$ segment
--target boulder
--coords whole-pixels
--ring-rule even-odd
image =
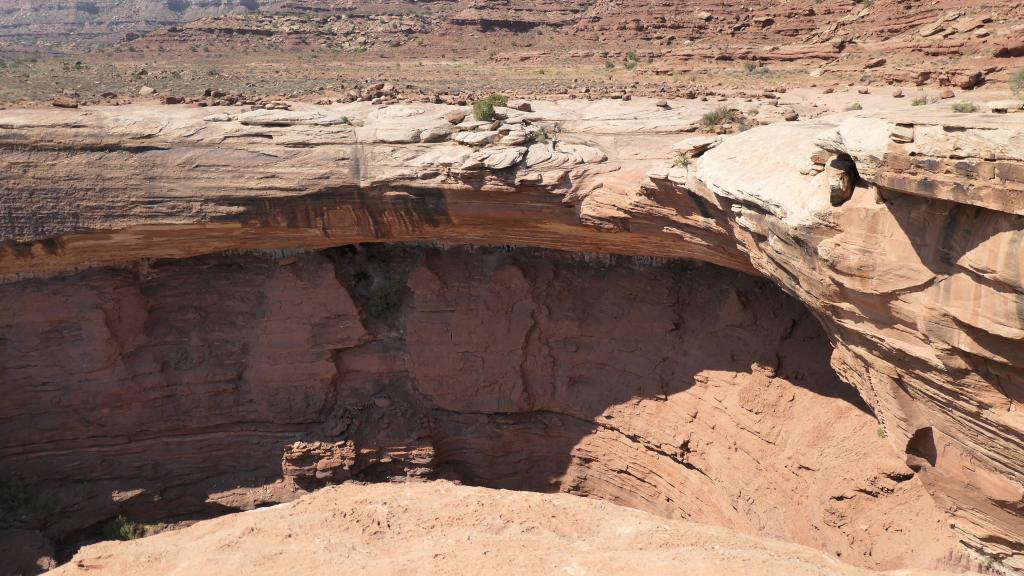
[[[79,102],[75,99],[70,97],[64,96],[59,97],[55,98],[51,101],[52,106],[60,108],[79,108]]]
[[[440,142],[448,140],[450,135],[454,133],[454,127],[449,123],[445,123],[426,128],[420,132],[419,137],[420,141],[425,143]]]
[[[453,111],[444,115],[444,119],[454,124],[459,124],[466,119],[466,111],[462,110],[453,110]]]

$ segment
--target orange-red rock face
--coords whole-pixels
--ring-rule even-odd
[[[171,115],[142,107],[64,112],[12,112],[0,127],[0,164],[6,174],[21,174],[5,188],[3,231],[9,240],[0,261],[7,279],[147,258],[181,257],[232,249],[271,248],[316,249],[355,242],[417,240],[545,246],[579,251],[704,260],[768,278],[805,304],[836,346],[831,361],[842,378],[856,387],[883,426],[880,434],[927,489],[965,546],[1010,568],[1020,567],[1022,477],[1021,366],[1021,221],[1019,199],[1022,127],[1018,116],[954,116],[929,110],[761,127],[708,145],[714,147],[669,169],[673,146],[707,109],[700,103],[676,103],[667,111],[644,102],[536,104],[536,113],[509,112],[509,123],[544,127],[555,137],[544,143],[508,144],[502,132],[468,124],[437,142],[420,139],[443,125],[446,107],[334,107],[319,111],[230,113],[204,118],[198,109]],[[552,379],[596,377],[592,361],[567,375],[543,362],[515,362],[538,321],[556,309],[529,297],[537,280],[515,267],[468,271],[503,288],[483,290],[416,266],[407,273],[431,315],[403,317],[403,345],[393,354],[355,352],[342,363],[367,376],[358,386],[372,389],[378,368],[400,379],[408,368],[422,369],[419,394],[467,421],[450,425],[546,436],[571,429],[587,399],[547,385]],[[387,460],[402,470],[423,468],[431,450],[453,462],[472,462],[473,444],[439,443],[438,436],[408,433],[389,448],[301,446],[291,456],[295,469],[309,470],[309,458],[324,458],[323,469],[344,478]],[[671,340],[663,315],[632,305],[639,317],[614,331],[593,327],[624,358],[603,369],[620,381],[640,372],[630,359],[650,352],[634,343],[661,329],[658,347]],[[675,493],[671,483],[623,488],[622,474],[589,464],[584,478],[556,485],[665,511],[655,494]],[[794,422],[784,405],[749,392],[732,397],[693,385],[684,393],[728,404],[727,414],[764,414],[763,426]],[[765,509],[734,515],[759,496],[731,494],[727,506],[693,484],[682,490],[722,514],[716,519],[766,530],[780,522]],[[764,391],[785,365],[746,360],[726,381]],[[281,393],[292,415],[303,414],[305,390],[278,386],[281,370],[256,362],[268,393]],[[592,444],[571,444],[597,453],[634,453],[602,438],[612,432],[591,406]],[[659,405],[643,405],[633,418],[651,439],[686,426],[661,428]],[[867,492],[896,494],[907,472],[890,470],[865,483]],[[486,397],[448,394],[474,370],[492,384]],[[553,412],[552,420],[524,424],[515,418],[491,421],[491,411],[516,414],[535,409]],[[700,470],[707,468],[679,452],[686,439],[672,436],[656,449]],[[272,330],[257,347],[316,351]],[[151,378],[197,362],[188,354],[178,362],[152,362],[142,374]],[[837,166],[852,188],[833,205],[829,197]],[[315,356],[304,382],[324,382],[330,363]],[[516,476],[500,461],[481,468],[495,484]],[[493,452],[508,442],[477,432],[477,446]],[[448,333],[455,347],[441,350],[422,347]],[[639,304],[655,294],[637,287],[623,293]],[[666,373],[665,381],[684,381],[696,373],[682,368]],[[478,315],[466,319],[457,310],[479,300]],[[409,366],[393,366],[381,358],[406,355]],[[795,527],[787,537],[823,540],[828,530],[798,537]],[[682,345],[655,351],[648,365]],[[38,285],[51,290],[65,280],[39,280]],[[581,318],[621,312],[613,305]],[[548,345],[523,357],[544,359]],[[656,458],[642,467],[657,471],[664,462]],[[721,312],[729,301],[714,301],[706,305]],[[619,407],[631,398],[601,398]],[[224,368],[224,383],[240,376]],[[487,317],[486,331],[470,320]],[[361,126],[337,121],[343,113]],[[807,422],[820,422],[816,407]],[[242,414],[256,401],[238,404]]]
[[[479,485],[544,491],[559,490],[605,499],[671,517],[685,518],[812,545],[866,567],[933,566],[957,557],[955,540],[915,474],[887,446],[861,399],[829,370],[827,341],[807,312],[764,281],[714,267],[595,258],[593,262],[554,253],[376,248],[276,258],[268,256],[223,256],[164,263],[144,269],[90,271],[66,278],[2,285],[5,383],[0,471],[26,483],[33,500],[20,509],[24,527],[44,529],[52,535],[73,532],[122,512],[151,519],[226,508],[245,508],[290,497],[293,483],[309,489],[349,478],[448,477]],[[918,549],[915,561],[905,561],[904,549]],[[280,484],[282,455],[289,485]]]
[[[354,572],[394,576],[464,573],[468,565],[483,573],[505,576],[570,571],[628,576],[676,572],[681,565],[705,576],[730,576],[739,572],[747,576],[870,576],[879,572],[857,568],[809,548],[684,521],[664,519],[609,503],[562,494],[542,494],[478,488],[439,482],[347,484],[325,488],[292,503],[211,520],[177,531],[126,542],[103,542],[80,551],[72,561],[49,574],[56,576],[81,576],[100,568],[111,576],[160,576],[170,573],[210,576],[242,571],[253,576],[273,576],[283,573],[322,573],[343,565]],[[938,576],[938,572],[903,570],[899,574]]]

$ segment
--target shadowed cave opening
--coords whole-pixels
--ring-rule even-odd
[[[839,379],[829,365],[831,345],[811,313],[768,281],[699,262],[658,260],[516,248],[362,244],[315,252],[234,253],[92,270],[57,279],[36,279],[0,286],[0,298],[11,311],[2,320],[4,393],[0,399],[0,478],[19,495],[2,502],[6,528],[37,532],[61,548],[64,560],[81,544],[97,540],[119,514],[145,524],[186,520],[272,504],[332,483],[444,478],[487,487],[575,494],[608,500],[668,517],[685,518],[812,545],[858,564],[896,566],[899,561],[851,536],[862,520],[894,508],[926,506],[927,495],[905,489],[908,479],[857,391]]]

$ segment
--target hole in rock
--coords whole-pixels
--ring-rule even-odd
[[[908,441],[906,449],[908,456],[908,465],[918,471],[921,467],[920,459],[926,461],[928,465],[935,467],[937,459],[937,450],[932,427],[926,427],[916,430]]]
[[[535,249],[366,245],[306,253],[278,252],[236,253],[152,263],[147,267],[91,270],[67,277],[29,280],[0,286],[0,366],[5,370],[0,405],[0,479],[18,479],[18,497],[2,503],[8,523],[65,543],[67,551],[98,537],[99,528],[121,514],[138,523],[171,522],[275,503],[338,481],[447,478],[487,487],[564,492],[599,498],[669,517],[681,517],[806,544],[866,566],[899,567],[908,544],[895,535],[914,533],[914,523],[937,513],[924,490],[904,482],[899,490],[864,490],[903,462],[876,433],[877,423],[853,388],[840,381],[830,366],[830,343],[809,311],[765,280],[701,263],[562,253]],[[937,545],[921,553],[940,558],[949,551]]]

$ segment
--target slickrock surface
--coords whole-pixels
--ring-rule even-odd
[[[106,542],[83,549],[69,564],[49,573],[55,576],[90,574],[145,576],[243,574],[257,576],[296,573],[316,575],[347,571],[370,574],[630,574],[673,573],[682,570],[709,575],[865,575],[878,573],[849,566],[810,549],[682,521],[669,521],[606,503],[565,495],[550,495],[482,489],[434,482],[424,483],[359,485],[349,484],[324,489],[292,503],[206,521],[183,530],[125,543]],[[898,574],[926,574],[921,571],[902,571]]]
[[[830,361],[842,379],[856,387],[883,426],[880,435],[903,461],[852,493],[896,493],[910,473],[936,501],[941,519],[968,549],[1007,568],[1024,570],[1024,421],[1019,410],[1024,391],[1024,288],[1020,189],[1024,181],[1024,115],[955,115],[929,108],[886,115],[852,114],[760,127],[713,142],[673,148],[713,104],[672,100],[667,110],[637,99],[613,103],[536,103],[530,113],[502,110],[509,119],[493,126],[448,123],[450,107],[353,105],[247,112],[235,107],[215,116],[196,108],[137,107],[14,111],[0,113],[0,172],[5,178],[0,207],[0,231],[7,241],[0,258],[13,319],[21,309],[92,310],[94,336],[77,320],[24,330],[52,338],[93,339],[98,345],[68,348],[84,356],[58,356],[58,363],[6,364],[5,371],[26,370],[17,390],[28,398],[5,394],[8,414],[36,405],[40,417],[74,407],[60,391],[82,367],[110,386],[109,373],[155,374],[153,383],[128,377],[138,387],[164,390],[171,403],[192,380],[159,381],[169,368],[197,363],[191,352],[119,364],[148,337],[192,340],[189,325],[212,316],[201,307],[161,322],[147,291],[173,290],[174,282],[144,288],[145,267],[132,279],[107,279],[102,271],[48,281],[45,276],[86,267],[254,248],[313,250],[355,242],[432,241],[540,246],[575,251],[703,260],[770,279],[809,308],[836,348]],[[467,289],[446,290],[436,271],[414,271],[409,288],[435,312],[422,319],[406,315],[404,333],[418,389],[445,411],[475,413],[481,426],[493,414],[584,409],[572,376],[550,391],[514,363],[492,367],[484,359],[509,353],[500,336],[530,334],[537,320],[528,300],[500,302],[494,348],[479,357],[461,346],[489,346],[489,337],[426,354],[453,372],[434,373],[417,360],[417,342],[437,341],[436,334],[464,334],[457,304]],[[838,522],[835,530],[785,528],[785,537],[825,548],[832,537],[856,563],[928,565],[943,548],[941,528],[926,530],[935,549],[920,558],[868,557],[853,534],[870,524]],[[305,314],[323,314],[291,354],[350,346],[362,339],[351,320],[341,295]],[[763,533],[784,525],[766,512],[734,515],[762,497],[760,492],[729,495],[729,505],[708,505],[707,510],[724,510],[724,523]],[[58,435],[38,438],[39,451],[20,440],[2,463],[43,474],[52,448],[69,439]],[[336,288],[309,272],[266,272],[263,277],[291,285],[295,274],[310,286],[283,291],[299,309],[321,299],[303,294]],[[271,384],[267,393],[274,411],[306,419],[310,394]],[[664,345],[673,329],[653,330],[661,314],[624,324],[641,333],[620,343],[627,363],[642,336]],[[52,306],[48,303],[106,292],[124,299],[127,315],[95,305]],[[263,357],[226,365],[219,381],[232,390]],[[344,462],[355,446],[307,447],[313,461]],[[802,421],[834,424],[815,409],[765,419],[768,427]],[[462,373],[495,390],[486,396],[449,395]],[[633,423],[649,431],[624,436],[650,439],[679,430],[638,415]],[[774,412],[759,385],[737,403],[756,414]],[[252,349],[276,350],[293,336],[270,326]],[[604,498],[645,500],[644,492],[618,479]],[[322,356],[307,383],[334,381],[331,363]],[[500,271],[495,287],[521,284],[515,271]],[[687,384],[694,379],[675,371],[652,381]],[[823,468],[796,459],[783,475]],[[287,308],[270,307],[267,322],[288,319]],[[46,342],[7,336],[6,340],[42,350]],[[611,379],[621,383],[635,370],[647,375],[655,361]],[[455,462],[463,449],[433,445]],[[225,413],[261,407],[258,396]],[[29,299],[48,290],[71,292],[33,302]],[[543,437],[568,428],[558,416]],[[273,362],[269,374],[294,372]],[[687,443],[672,437],[670,455]],[[311,468],[298,453],[294,469]],[[640,507],[671,513],[649,501]],[[705,467],[682,457],[682,467]],[[575,491],[595,493],[584,481]],[[628,396],[601,405],[621,406]],[[685,490],[695,501],[710,498]],[[876,545],[889,536],[866,537]],[[203,294],[190,285],[182,294]],[[58,416],[53,429],[67,430]]]

